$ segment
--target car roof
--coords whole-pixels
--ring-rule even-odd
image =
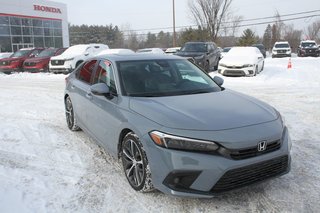
[[[148,54],[142,53],[138,54],[134,53],[136,54],[115,54],[109,55],[111,54],[100,55],[94,58],[99,59],[106,59],[116,61],[127,61],[144,60],[155,60],[174,59],[183,59],[182,57],[173,55],[159,54]]]
[[[303,40],[305,41],[301,41],[301,43],[310,43],[308,42],[312,43],[316,43],[315,40]]]

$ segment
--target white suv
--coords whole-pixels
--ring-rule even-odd
[[[62,55],[51,57],[49,65],[49,71],[55,73],[69,73],[87,59],[95,56],[103,50],[108,49],[110,48],[106,45],[102,44],[82,44],[78,45],[75,45],[70,47],[61,54]]]
[[[288,42],[286,41],[282,41],[284,42],[277,42],[275,43],[273,48],[272,51],[272,58],[277,57],[291,57],[291,48]]]

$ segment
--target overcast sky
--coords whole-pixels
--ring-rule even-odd
[[[122,29],[130,27],[133,30],[160,28],[172,27],[172,0],[109,0],[105,1],[91,0],[84,1],[74,0],[54,0],[54,1],[66,3],[68,10],[68,18],[70,23],[78,25],[84,24],[93,25],[108,25],[110,24],[117,25]],[[261,18],[270,16],[274,16],[275,12],[279,11],[280,15],[296,13],[314,10],[320,10],[320,0],[233,0],[232,5],[232,10],[234,14],[243,16],[244,19]],[[176,27],[195,25],[190,16],[188,5],[188,0],[175,0],[176,14]],[[296,29],[303,30],[312,22],[320,18],[320,16],[312,18],[308,18],[284,23],[289,24],[293,24]],[[250,28],[261,37],[267,24],[263,25],[246,27],[244,28]],[[315,14],[320,15],[320,11],[316,13],[285,17],[292,18]],[[265,20],[259,20],[252,22],[242,22],[242,24],[246,24],[258,22],[262,22]],[[162,29],[166,32],[172,31],[172,29]],[[239,35],[245,29],[243,28],[239,30]],[[159,32],[161,29],[158,29],[151,32]],[[148,32],[148,29],[138,33]],[[264,21],[271,21],[269,19]]]

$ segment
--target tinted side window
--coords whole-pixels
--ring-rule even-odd
[[[92,73],[93,73],[96,62],[96,60],[91,60],[93,61],[89,61],[84,64],[81,68],[78,73],[78,79],[87,83],[90,84],[90,81]]]
[[[98,65],[97,70],[94,77],[93,84],[100,83],[104,83],[108,85],[111,91],[116,92],[116,87],[114,77],[113,69],[111,64],[109,61],[105,60],[106,61],[100,61],[100,63]]]

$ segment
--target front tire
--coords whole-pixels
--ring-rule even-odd
[[[70,130],[75,131],[76,131],[80,130],[80,126],[79,128],[76,123],[76,119],[74,115],[74,112],[72,103],[70,97],[68,96],[65,100],[65,110],[67,125]]]
[[[142,145],[138,138],[134,133],[130,132],[124,138],[122,142],[121,151],[121,158],[125,175],[129,183],[134,190],[142,192],[151,192],[154,188],[151,179],[151,173],[146,155]]]

